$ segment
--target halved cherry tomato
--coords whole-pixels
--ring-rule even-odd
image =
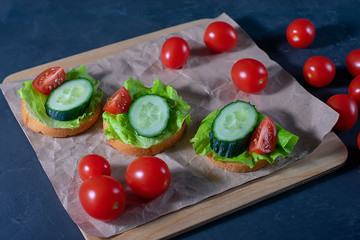
[[[260,154],[264,154],[269,153],[273,151],[276,145],[277,137],[277,131],[276,126],[272,119],[268,117],[266,117],[260,124],[256,129],[254,132],[250,142],[249,149],[252,152]]]
[[[180,68],[184,65],[188,58],[190,54],[190,49],[188,43],[183,39],[179,37],[171,37],[165,41],[161,49],[161,59],[164,65],[167,67],[172,69],[176,69]]]
[[[155,198],[163,194],[168,188],[170,184],[171,180],[171,176],[170,171],[167,165],[164,161],[159,158],[152,156],[146,156],[135,159],[131,162],[126,171],[126,180],[131,189],[138,195],[145,198]]]
[[[235,47],[238,39],[238,34],[237,32],[232,26],[225,22],[220,21],[216,21],[208,25],[208,26],[205,31],[204,36],[204,41],[207,47],[212,50],[218,52],[223,52],[228,51]]]
[[[247,59],[242,59],[236,62],[233,66],[231,70],[231,77],[235,85],[241,90],[247,93],[255,93],[259,92],[264,89],[267,84],[268,80],[268,73],[266,67],[260,62],[254,59],[246,58]]]
[[[349,72],[354,76],[356,76],[360,75],[360,49],[357,49],[352,51],[347,55],[346,60],[346,67]]]
[[[32,84],[35,89],[41,93],[47,95],[49,95],[53,89],[57,88],[59,86],[65,81],[66,75],[64,70],[60,67],[51,67],[42,72],[33,80]]]
[[[110,221],[120,216],[123,211],[125,207],[126,201],[126,195],[124,190],[122,186],[118,181],[113,178],[109,176],[103,175],[98,175],[100,176],[95,176],[86,180],[80,185],[79,192],[79,199],[82,206],[86,213],[92,217],[99,220],[106,221]]]
[[[104,106],[103,109],[105,111],[112,114],[119,114],[127,112],[131,104],[131,98],[128,91],[125,87],[122,87],[113,94]]]
[[[286,36],[288,41],[290,45],[296,48],[304,48],[311,44],[313,41],[315,37],[316,33],[315,28],[313,24],[310,20],[302,18],[298,18],[300,19],[296,19],[289,24],[286,32]]]
[[[348,93],[351,98],[356,101],[359,108],[360,108],[360,75],[356,77],[351,81],[351,82],[348,89]]]
[[[106,175],[110,176],[111,174],[111,168],[110,164],[107,159],[99,155],[95,154],[91,154],[84,156],[80,161],[78,165],[78,170],[80,178],[84,181],[85,180],[92,177],[100,175]]]
[[[358,107],[355,101],[349,95],[343,94],[338,94],[331,96],[326,102],[327,106],[328,105],[337,112],[339,113],[339,117],[337,122],[334,127],[334,129],[341,131],[349,130],[349,129],[353,127],[356,122],[358,115]]]

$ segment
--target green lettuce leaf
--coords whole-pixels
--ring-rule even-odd
[[[66,73],[66,80],[82,77],[87,79],[92,82],[94,87],[94,91],[92,96],[88,107],[83,114],[76,119],[68,121],[61,121],[55,120],[51,118],[46,114],[45,103],[48,97],[45,95],[39,92],[33,87],[32,82],[34,80],[27,81],[23,83],[24,87],[18,90],[18,93],[22,99],[24,99],[32,111],[35,117],[41,122],[47,126],[53,128],[63,128],[74,129],[78,127],[85,120],[93,115],[95,111],[96,106],[100,103],[103,96],[103,91],[99,92],[97,91],[100,81],[96,81],[94,78],[89,75],[85,66],[81,65],[77,70],[73,68],[70,71]]]
[[[140,136],[130,125],[128,119],[128,113],[118,114],[111,114],[107,112],[103,112],[103,120],[107,123],[108,127],[104,132],[107,139],[116,139],[128,144],[142,148],[148,148],[172,136],[181,128],[184,121],[188,124],[192,123],[189,114],[190,107],[177,93],[175,89],[171,86],[167,86],[158,79],[155,80],[152,88],[147,88],[141,81],[130,78],[124,82],[123,85],[128,91],[133,102],[140,96],[147,94],[155,94],[166,98],[171,108],[170,118],[169,123],[165,131],[161,135],[151,138]]]
[[[215,153],[213,151],[210,147],[209,134],[211,130],[212,123],[218,114],[221,109],[217,109],[209,114],[206,118],[202,120],[197,132],[194,137],[189,141],[193,143],[193,146],[196,154],[204,156],[208,155],[210,153],[214,153],[214,159],[218,161],[233,162],[237,162],[245,164],[251,168],[255,165],[255,163],[262,159],[266,160],[270,163],[273,163],[277,157],[281,156],[284,157],[288,156],[292,151],[294,147],[298,140],[297,136],[287,131],[277,124],[275,123],[277,130],[278,136],[276,145],[274,151],[269,154],[262,155],[262,154],[253,153],[248,150],[237,156],[232,158],[228,158],[222,157]],[[266,117],[265,115],[260,113],[259,117],[258,124]]]

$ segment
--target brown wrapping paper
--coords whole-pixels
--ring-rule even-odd
[[[128,165],[135,157],[125,155],[115,150],[108,145],[102,130],[102,121],[101,117],[91,129],[77,136],[61,139],[57,139],[34,133],[24,126],[21,118],[20,105],[21,100],[17,92],[22,82],[30,79],[1,84],[1,88],[15,116],[33,147],[42,166],[50,180],[62,204],[76,224],[89,235],[108,237],[123,232],[146,223],[163,215],[190,205],[259,177],[272,173],[292,163],[315,149],[336,122],[338,115],[329,107],[306,91],[297,81],[263,51],[259,49],[249,36],[225,13],[217,18],[191,28],[146,42],[126,51],[86,64],[89,73],[96,79],[101,81],[100,88],[105,91],[104,100],[121,87],[123,82],[130,77],[141,80],[149,87],[156,78],[160,78],[166,85],[172,85],[191,107],[192,124],[186,128],[185,134],[175,147],[157,155],[167,163],[172,174],[171,186],[165,194],[153,200],[145,200],[133,194],[127,185],[125,179],[125,172]],[[286,159],[279,158],[270,166],[255,172],[247,173],[235,173],[227,172],[214,166],[204,157],[196,155],[189,141],[194,135],[202,119],[215,109],[220,108],[230,102],[238,99],[248,101],[255,105],[259,111],[268,115],[276,122],[300,138],[292,154]],[[107,223],[93,219],[86,214],[80,205],[78,198],[78,189],[81,183],[77,170],[78,161],[85,155],[91,153],[100,154],[109,160],[113,170],[112,176],[124,185],[127,195],[127,204],[123,213],[118,219]],[[268,84],[264,90],[257,94],[247,94],[240,91],[233,84],[230,75],[231,66],[238,60],[243,58],[253,58],[262,62],[268,70],[269,78]],[[239,34],[237,46],[231,51],[223,53],[214,53],[207,49],[203,42],[203,34],[208,24],[217,20],[221,20],[233,25]],[[192,54],[181,70],[166,69],[160,61],[160,49],[165,40],[172,36],[180,36],[188,42]]]

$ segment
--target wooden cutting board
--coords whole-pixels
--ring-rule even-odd
[[[310,154],[299,160],[293,164],[274,173],[250,182],[207,199],[199,203],[161,217],[151,222],[108,239],[157,239],[171,236],[182,232],[246,207],[314,179],[326,174],[342,166],[346,161],[348,155],[347,148],[336,135],[335,133],[331,132],[325,136],[322,143]],[[201,19],[134,38],[99,48],[22,71],[11,75],[6,78],[4,82],[14,81],[37,75],[40,72],[50,67],[57,65],[67,68],[97,60],[123,51],[146,41],[172,33],[180,31],[198,24],[205,23],[209,19]],[[82,231],[85,238],[90,240],[101,239],[87,234]]]

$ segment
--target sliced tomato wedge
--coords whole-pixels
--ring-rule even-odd
[[[59,86],[65,81],[66,75],[64,70],[60,67],[51,67],[42,72],[33,80],[32,84],[35,89],[41,93],[47,95],[49,95],[51,92],[53,90]]]
[[[104,106],[103,109],[105,111],[112,114],[119,114],[127,112],[131,104],[131,98],[128,91],[125,87],[122,87],[113,94]]]
[[[260,154],[265,154],[269,153],[273,151],[275,147],[277,139],[277,132],[275,124],[271,118],[267,117],[260,123],[260,124],[256,129],[254,132],[249,146],[249,150],[252,152]]]

